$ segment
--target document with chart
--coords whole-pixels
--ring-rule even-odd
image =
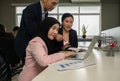
[[[57,68],[58,71],[68,70],[72,70],[77,69],[84,68],[88,66],[95,65],[95,63],[91,62],[84,62],[80,60],[75,60],[71,61],[67,61],[69,62],[59,64]]]

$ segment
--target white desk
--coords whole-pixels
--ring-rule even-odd
[[[94,50],[93,49],[93,53],[91,53],[89,57],[84,60],[85,61],[89,61],[97,63],[94,65],[83,68],[78,69],[74,70],[58,71],[57,72],[56,67],[52,66],[51,66],[46,69],[31,81],[120,81],[120,53],[118,52],[116,52],[114,57],[109,57],[105,55],[105,52]]]

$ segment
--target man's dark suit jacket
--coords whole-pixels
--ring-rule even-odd
[[[23,11],[22,17],[20,25],[20,30],[19,30],[15,40],[15,48],[16,52],[20,58],[25,58],[26,54],[25,56],[25,51],[29,41],[33,38],[38,35],[41,22],[42,22],[42,11],[40,2],[36,2],[36,3],[30,5],[26,7]],[[48,16],[48,12],[45,16],[46,17]]]
[[[73,47],[78,47],[78,43],[77,32],[75,30],[71,29],[69,32],[69,42],[72,48]],[[63,41],[59,42],[57,46],[56,46],[58,50],[62,48],[63,46]],[[61,27],[59,30],[59,34],[63,35],[63,29]]]

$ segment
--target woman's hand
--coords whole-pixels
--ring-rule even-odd
[[[63,36],[61,34],[57,34],[55,37],[56,40],[58,41],[62,41],[63,40]]]
[[[76,54],[76,52],[70,51],[64,51],[65,57],[71,56]]]
[[[70,47],[71,45],[68,43],[67,43],[61,48],[64,50]]]

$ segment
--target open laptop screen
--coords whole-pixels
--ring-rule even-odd
[[[88,57],[92,51],[94,47],[94,46],[96,43],[99,37],[98,36],[94,36],[89,46],[87,47],[89,48],[83,48],[83,51],[77,52],[78,53],[74,56],[71,56],[67,59],[69,59],[82,60]]]

